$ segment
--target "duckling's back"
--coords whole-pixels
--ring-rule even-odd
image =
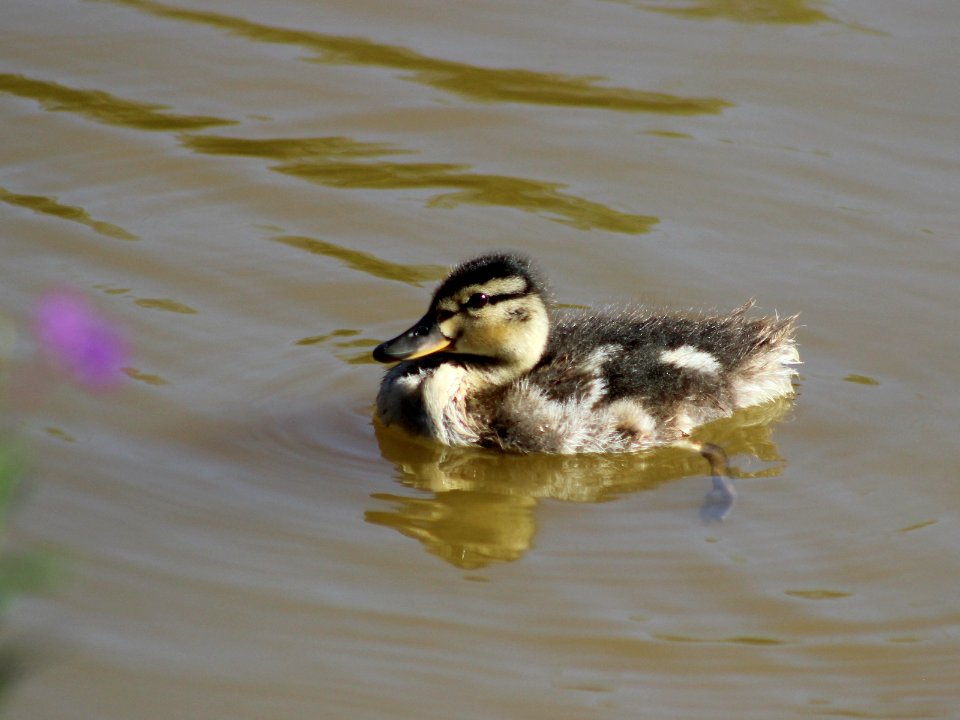
[[[485,443],[516,450],[565,453],[631,451],[680,440],[699,424],[731,414],[737,408],[758,404],[793,392],[792,380],[799,359],[794,340],[795,318],[746,318],[751,303],[723,316],[690,316],[653,314],[639,310],[613,314],[566,313],[555,318],[547,348],[540,362],[529,374],[507,387],[478,396],[474,411],[488,415]]]

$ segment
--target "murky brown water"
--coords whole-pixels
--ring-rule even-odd
[[[12,718],[649,718],[955,717],[960,701],[960,484],[955,456],[960,410],[956,379],[960,98],[957,2],[670,0],[407,3],[222,0],[5,0],[0,11],[0,279],[0,308],[9,319],[25,318],[40,289],[64,281],[85,290],[126,327],[138,346],[129,388],[104,398],[63,389],[25,423],[39,467],[16,516],[15,541],[57,548],[68,557],[72,577],[63,592],[18,603],[7,619],[12,632],[46,649],[12,698]],[[520,248],[540,259],[565,303],[592,305],[629,300],[661,305],[734,307],[754,295],[764,309],[802,313],[801,352],[806,363],[796,402],[740,415],[703,431],[734,454],[740,499],[724,524],[703,525],[697,511],[708,487],[701,460],[672,448],[639,457],[525,458],[439,450],[375,432],[369,413],[381,369],[367,360],[370,347],[415,320],[445,266],[483,249]]]

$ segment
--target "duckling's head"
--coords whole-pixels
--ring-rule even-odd
[[[511,253],[495,253],[478,257],[455,267],[435,292],[427,313],[411,328],[399,336],[380,345],[374,350],[373,358],[381,362],[410,360],[441,352],[458,354],[464,363],[473,364],[497,382],[506,382],[532,369],[540,359],[546,346],[550,325],[546,284],[528,258]]]

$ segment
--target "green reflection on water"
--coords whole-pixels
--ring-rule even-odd
[[[899,529],[897,532],[904,533],[911,532],[931,526],[937,524],[938,520],[932,519],[910,525]]]
[[[530,548],[536,533],[536,505],[544,498],[574,502],[605,502],[624,494],[647,490],[674,479],[708,474],[707,464],[698,454],[670,446],[639,454],[554,456],[546,455],[515,455],[472,448],[448,448],[421,441],[375,423],[375,430],[382,456],[395,464],[399,484],[416,492],[413,496],[394,493],[375,493],[371,498],[393,506],[388,510],[378,508],[364,513],[367,522],[391,528],[422,543],[427,551],[458,567],[472,570],[495,562],[516,561]],[[792,405],[790,399],[782,399],[760,406],[739,411],[731,417],[707,425],[695,432],[695,439],[722,445],[730,457],[746,455],[771,463],[782,460],[771,436],[770,424],[782,418]],[[758,475],[744,473],[733,468],[735,477],[754,477]],[[755,639],[735,638],[722,641],[745,643]],[[779,474],[780,465],[765,474]]]
[[[655,217],[619,212],[602,204],[562,192],[563,184],[509,176],[470,172],[468,164],[372,162],[368,158],[407,152],[381,144],[357,142],[343,137],[286,139],[249,139],[207,135],[185,135],[180,140],[185,146],[198,153],[266,158],[281,161],[272,170],[330,187],[349,189],[411,189],[448,188],[454,191],[433,196],[428,202],[431,207],[452,208],[462,203],[507,207],[528,212],[545,213],[553,220],[581,230],[596,229],[629,234],[647,233],[659,220]]]
[[[335,136],[326,137],[249,139],[210,135],[192,135],[183,137],[183,143],[194,152],[212,155],[236,156],[265,158],[278,161],[297,161],[302,162],[309,159],[324,160],[342,159],[373,158],[389,155],[410,154],[414,152],[395,148],[385,143],[360,142],[347,137]]]
[[[716,638],[691,636],[672,634],[654,634],[654,638],[665,642],[706,644],[725,643],[743,645],[766,646],[775,646],[789,644],[789,641],[771,638],[756,636],[740,636]]]
[[[100,90],[79,90],[51,82],[29,78],[19,74],[0,73],[0,91],[37,101],[41,106],[50,111],[68,112],[78,114],[99,122],[150,131],[187,131],[234,124],[234,121],[208,116],[192,116],[167,113],[162,105],[121,99]]]
[[[307,346],[325,343],[333,338],[352,337],[360,334],[360,330],[348,329],[338,329],[330,333],[316,336],[312,336],[300,339],[295,344],[299,346]]]
[[[869,376],[858,374],[848,374],[842,379],[847,382],[869,386],[879,386],[881,382]]]
[[[89,215],[83,208],[61,204],[54,198],[44,196],[16,194],[0,186],[0,201],[12,205],[26,208],[38,214],[48,215],[84,225],[104,236],[124,240],[139,240],[138,236],[110,223],[94,220]]]
[[[449,208],[465,203],[504,207],[547,214],[553,220],[583,230],[597,229],[630,234],[647,233],[659,218],[620,212],[599,203],[561,192],[562,183],[474,172],[465,164],[372,162],[368,159],[412,152],[379,143],[364,143],[341,137],[252,140],[211,136],[183,135],[182,143],[197,153],[260,157],[280,161],[273,170],[330,187],[373,189],[410,189],[445,188],[453,191],[430,197],[430,206]],[[174,115],[160,112],[163,106],[120,99],[98,90],[77,90],[20,75],[0,74],[0,91],[34,99],[49,110],[71,112],[105,123],[146,130],[191,131],[214,125],[232,125],[234,121],[206,117]],[[85,224],[104,235],[136,240],[133,234],[110,224],[90,219],[82,209],[62,205],[47,197],[18,195],[7,191],[0,200]]]
[[[379,344],[378,340],[368,338],[356,337],[361,331],[352,329],[338,329],[326,334],[306,337],[298,340],[293,344],[300,346],[311,346],[316,345],[333,347],[330,352],[339,359],[349,364],[378,364],[372,357],[370,349]],[[358,353],[352,352],[357,348],[364,348],[364,352]],[[343,338],[354,338],[347,340]]]
[[[145,298],[136,300],[135,304],[141,307],[149,309],[154,309],[181,314],[197,314],[199,311],[187,305],[171,299],[161,299]]]
[[[831,16],[816,7],[822,3],[807,0],[697,0],[691,4],[687,3],[680,7],[669,5],[645,3],[638,3],[637,7],[646,10],[670,14],[682,17],[708,19],[720,18],[743,23],[798,24],[811,24],[836,21]]]
[[[811,600],[819,600],[840,599],[849,597],[853,594],[849,592],[823,589],[811,589],[807,590],[786,590],[785,594],[792,597],[796,597]]]
[[[306,251],[313,254],[334,258],[350,268],[379,278],[407,283],[419,287],[425,282],[442,279],[447,269],[439,265],[408,265],[386,261],[368,253],[351,249],[325,241],[305,236],[278,236],[269,239],[275,242]]]
[[[298,46],[320,54],[318,62],[385,67],[410,73],[409,79],[477,101],[518,103],[599,108],[611,110],[689,115],[719,112],[732,104],[716,98],[693,98],[627,88],[599,86],[594,78],[545,73],[522,69],[499,69],[478,67],[463,63],[431,57],[403,47],[377,43],[370,40],[268,26],[220,13],[187,9],[148,0],[101,0],[134,8],[168,19],[210,26],[260,42]]]
[[[65,442],[72,443],[76,442],[76,438],[72,435],[62,428],[54,426],[46,426],[44,429],[48,434]]]
[[[127,367],[122,369],[125,375],[133,380],[154,386],[162,386],[167,384],[167,380],[157,374],[152,374],[143,372],[133,367]]]
[[[649,130],[644,132],[645,135],[674,139],[693,139],[693,136],[687,133],[665,130]]]

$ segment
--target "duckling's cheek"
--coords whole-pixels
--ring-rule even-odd
[[[514,322],[527,322],[530,318],[530,311],[524,307],[515,307],[508,310],[507,315],[509,321]]]
[[[497,345],[501,344],[509,338],[510,334],[508,327],[501,323],[485,325],[482,329],[482,335],[487,343]]]
[[[462,332],[461,323],[456,316],[440,323],[439,328],[443,336],[449,339],[456,339]]]
[[[486,324],[478,327],[469,333],[470,343],[474,350],[485,355],[498,356],[502,348],[510,344],[512,335],[508,328],[501,324]]]

